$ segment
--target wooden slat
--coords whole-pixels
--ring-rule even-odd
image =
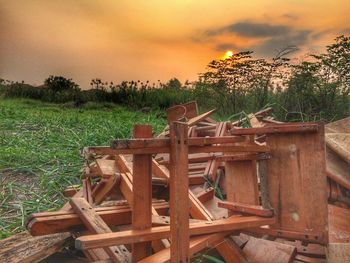
[[[241,249],[234,241],[229,238],[225,238],[225,242],[219,241],[219,244],[215,247],[225,259],[225,262],[246,263],[251,263],[247,260],[246,256]]]
[[[32,214],[28,221],[27,228],[33,236],[45,235],[49,234],[72,231],[77,229],[83,225],[83,223],[77,214],[76,214],[72,210],[68,211],[46,212]],[[108,207],[101,207],[93,208],[96,212],[109,226],[113,226],[129,224],[131,223],[131,209],[129,205],[125,204],[116,206]],[[157,210],[159,214],[163,215],[168,212],[169,207],[166,202],[154,202],[153,207]]]
[[[73,240],[70,233],[62,233],[37,237],[33,237],[26,231],[24,231],[2,240],[0,240],[0,262],[13,263],[22,262],[26,263],[33,262],[39,262],[51,255],[59,251],[66,246],[68,246]]]
[[[217,242],[222,241],[223,238],[231,233],[232,232],[225,232],[223,233],[214,234],[208,235],[204,235],[196,237],[192,237],[190,240],[189,247],[189,251],[190,255],[192,255],[206,248],[210,248],[214,246]],[[170,262],[170,248],[169,248],[158,252],[138,262],[141,263],[163,263]]]
[[[217,146],[189,146],[189,154],[204,153],[214,153],[219,152],[217,153],[228,152],[243,152],[241,153],[248,152],[269,152],[269,147],[262,145],[262,146],[254,144],[246,145],[248,144],[240,145],[226,145],[222,144]],[[109,147],[99,146],[94,147],[89,147],[85,150],[93,153],[103,155],[107,155],[130,154],[148,154],[167,153],[171,152],[169,147],[151,147],[128,149],[114,149]]]
[[[108,226],[102,219],[94,210],[88,202],[83,198],[73,198],[69,200],[73,209],[78,215],[90,232],[97,234],[108,233],[112,233],[111,229]],[[111,245],[112,246],[105,247],[104,249],[111,258],[113,260],[117,262],[130,262],[130,254],[127,250],[124,245],[115,246]]]
[[[114,160],[98,159],[96,161],[97,168],[100,175],[104,177],[109,177],[115,175],[115,174],[117,171],[116,164]]]
[[[132,177],[133,189],[133,199],[132,228],[134,230],[142,230],[152,228],[152,156],[148,154],[138,154],[133,156],[133,173]],[[135,263],[151,254],[151,242],[139,242],[132,245],[132,258]],[[134,125],[133,136],[135,138],[148,138],[152,137],[152,127],[149,125]]]
[[[225,171],[226,187],[227,201],[231,202],[235,202],[242,203],[250,205],[259,205],[259,197],[257,176],[256,165],[256,160],[247,161],[227,161],[225,164]]]
[[[200,202],[204,203],[212,199],[213,199],[213,198],[215,194],[214,189],[213,187],[210,187],[206,189],[196,195],[196,196]]]
[[[141,241],[139,240],[147,241],[161,239],[170,237],[170,226],[163,226],[161,227],[156,227],[146,230],[131,230],[112,233],[93,235],[85,236],[77,238],[75,244],[78,249],[86,249],[102,247],[112,245],[129,244]],[[253,216],[247,216],[245,217],[233,217],[226,219],[218,220],[210,222],[198,223],[190,224],[189,232],[190,236],[214,233],[219,232],[224,232],[244,229],[264,225],[269,225],[275,222],[275,218],[264,218]]]
[[[243,250],[249,263],[272,263],[270,262],[279,263],[290,263],[294,257],[296,253],[296,248],[293,246],[267,240],[251,237],[245,246]]]
[[[232,202],[228,202],[220,201],[219,203],[218,201],[218,206],[224,208],[228,209],[232,211],[241,213],[259,216],[266,217],[271,217],[273,216],[273,212],[274,211],[265,209],[260,206],[243,204],[243,203]]]
[[[286,124],[282,124],[265,127],[257,128],[247,128],[235,129],[231,130],[231,134],[234,135],[246,135],[265,134],[284,133],[288,133],[292,132],[297,133],[310,133],[317,132],[319,127],[320,126],[316,123],[295,123],[293,124],[290,123]]]
[[[122,139],[114,140],[111,145],[111,148],[118,150],[127,149],[159,148],[170,147],[170,140],[167,138],[134,138],[132,139]],[[224,132],[216,134],[216,137],[200,137],[188,138],[188,146],[200,146],[216,144],[233,143],[237,143],[246,141],[244,136],[226,136],[222,137]],[[107,174],[105,175],[113,174],[113,166],[115,165],[112,160],[107,160],[97,159],[98,163],[101,175],[103,173]],[[220,127],[224,126],[225,123],[220,123],[221,125]]]
[[[189,262],[189,208],[188,189],[189,185],[188,172],[188,128],[187,124],[176,122],[170,123],[170,149],[171,147],[170,156],[170,210],[171,250],[171,262],[177,263],[178,262]]]
[[[179,120],[183,118],[188,118],[188,119],[196,117],[198,114],[198,110],[197,103],[194,101],[184,104],[178,105],[176,105],[167,109],[167,117],[168,123]]]

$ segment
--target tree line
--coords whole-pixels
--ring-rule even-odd
[[[90,89],[82,90],[72,79],[68,79],[61,76],[49,76],[41,87],[34,87],[27,84],[0,80],[4,97],[23,97],[58,103],[73,102],[75,106],[80,107],[88,102],[106,102],[119,104],[139,109],[147,107],[153,109],[164,109],[173,105],[194,100],[204,109],[217,107],[219,115],[232,118],[249,112],[253,112],[269,106],[273,107],[277,118],[284,121],[333,121],[350,115],[350,36],[343,35],[336,38],[333,44],[326,47],[325,53],[319,54],[310,54],[306,60],[296,63],[292,63],[290,58],[297,49],[296,47],[288,47],[280,50],[273,59],[255,58],[252,51],[239,52],[226,59],[214,60],[208,64],[207,70],[199,75],[199,79],[191,83],[187,82],[182,84],[178,79],[174,78],[165,83],[159,81],[155,83],[136,81],[126,81],[116,84],[98,79],[92,79]]]

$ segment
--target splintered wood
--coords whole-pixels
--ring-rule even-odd
[[[82,185],[68,188],[64,193],[70,200],[60,211],[35,213],[30,216],[26,227],[33,236],[55,235],[45,244],[40,243],[41,237],[36,237],[43,250],[50,248],[53,252],[65,245],[67,238],[75,237],[75,247],[83,251],[89,261],[112,262],[190,262],[196,259],[203,263],[206,253],[228,262],[252,263],[277,262],[326,262],[327,258],[333,262],[349,262],[350,216],[349,132],[349,120],[340,121],[326,126],[327,134],[325,145],[324,125],[320,123],[283,123],[272,119],[270,107],[233,122],[217,122],[210,117],[216,110],[199,114],[196,101],[167,109],[168,126],[159,136],[153,138],[151,125],[135,125],[132,139],[113,140],[110,146],[97,146],[87,147],[82,151],[87,163]],[[22,249],[13,241],[3,241],[0,245],[0,260],[7,258],[6,262],[17,262],[11,252]],[[28,259],[41,259],[48,256],[36,248]],[[20,255],[22,262],[31,262]],[[244,123],[252,127],[239,128]]]

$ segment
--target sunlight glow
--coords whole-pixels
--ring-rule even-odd
[[[233,51],[229,50],[230,51],[226,51],[226,52],[222,57],[222,59],[226,59],[232,57],[233,55]]]

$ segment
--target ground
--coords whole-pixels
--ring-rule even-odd
[[[27,216],[34,212],[58,209],[66,200],[61,193],[66,186],[79,183],[83,167],[83,161],[79,154],[81,147],[96,145],[109,145],[111,139],[129,137],[134,123],[147,123],[152,125],[155,132],[160,132],[166,123],[159,112],[151,112],[146,114],[139,111],[124,108],[109,104],[88,104],[81,108],[74,108],[72,104],[59,105],[21,99],[0,99],[0,233],[0,239],[23,230]]]

